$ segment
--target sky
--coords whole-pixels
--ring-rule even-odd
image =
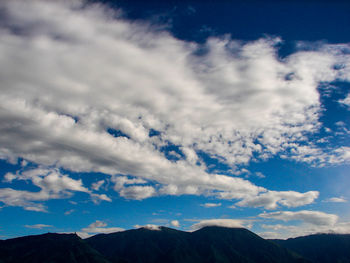
[[[75,232],[83,238],[100,233],[109,233],[145,226],[157,230],[159,225],[186,231],[193,231],[205,226],[245,227],[265,238],[285,238],[322,232],[331,233],[350,233],[350,16],[350,4],[343,1],[280,1],[240,1],[158,1],[16,1],[0,1],[0,239],[50,232]]]

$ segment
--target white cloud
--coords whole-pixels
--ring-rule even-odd
[[[69,215],[73,213],[74,211],[75,213],[75,209],[71,209],[66,211],[65,210],[64,215]]]
[[[343,98],[345,99],[339,100],[339,103],[346,105],[346,106],[350,107],[350,94],[348,94],[347,97]]]
[[[264,231],[266,232],[261,232],[257,233],[259,236],[265,239],[278,239],[282,238],[280,234],[275,232],[269,231]]]
[[[6,205],[7,206],[18,206],[22,207],[26,210],[31,211],[41,212],[45,212],[47,211],[45,206],[41,204],[38,204],[31,201],[39,201],[48,200],[49,198],[48,194],[44,192],[41,191],[36,193],[27,191],[16,190],[9,188],[1,188],[0,191],[0,201]]]
[[[96,204],[98,204],[102,201],[105,201],[112,202],[112,199],[110,198],[105,194],[100,194],[90,193],[91,200]]]
[[[247,220],[229,219],[209,219],[205,220],[202,220],[199,222],[192,225],[191,228],[192,230],[196,230],[200,229],[204,227],[211,226],[216,226],[232,228],[246,228],[246,227],[250,228],[251,221]]]
[[[119,191],[123,189],[126,186],[134,185],[138,185],[140,184],[142,185],[147,183],[147,181],[139,178],[131,178],[131,179],[126,176],[112,176],[111,179],[112,182],[115,183],[114,188],[115,191]]]
[[[120,194],[121,196],[126,198],[127,199],[133,199],[140,200],[154,196],[156,193],[155,189],[151,186],[131,186],[129,187],[123,188],[120,192]]]
[[[266,178],[266,177],[263,173],[259,172],[256,172],[255,175],[259,178]]]
[[[161,229],[159,225],[149,224],[145,224],[147,225],[136,225],[133,227],[138,228],[144,228],[149,230],[160,231]]]
[[[261,227],[265,229],[271,230],[273,231],[268,231],[257,233],[261,236],[265,238],[281,238],[283,239],[314,234],[325,233],[350,234],[350,222],[338,222],[333,225],[319,225],[310,223],[302,222],[304,223],[294,225],[268,224],[262,224]]]
[[[277,230],[286,229],[292,231],[296,229],[297,227],[292,225],[288,225],[274,224],[269,225],[267,224],[262,224],[261,227],[265,229]]]
[[[215,207],[217,207],[221,206],[221,203],[205,203],[203,204],[200,205],[207,208]]]
[[[180,224],[178,220],[173,220],[169,223],[174,227],[180,227]]]
[[[96,191],[98,191],[100,188],[105,182],[105,180],[100,180],[96,182],[91,185],[91,188]]]
[[[53,227],[52,225],[40,224],[36,224],[34,225],[25,225],[26,228],[41,229],[45,228],[49,228]]]
[[[91,235],[92,234],[104,233],[106,234],[111,233],[124,231],[124,229],[119,227],[107,227],[107,223],[104,222],[99,220],[94,221],[96,222],[90,224],[88,227],[81,229],[80,233],[79,231],[80,235],[81,236],[85,238]]]
[[[350,147],[342,146],[344,147],[339,147],[338,149],[334,150],[333,156],[332,154],[330,157],[329,162],[334,164],[343,163],[345,162],[346,163],[350,162]]]
[[[350,233],[350,222],[338,222],[338,216],[334,214],[330,214],[318,211],[303,210],[301,211],[283,211],[268,213],[263,213],[259,215],[259,217],[271,220],[279,220],[285,222],[284,224],[276,223],[278,224],[261,224],[261,227],[270,231],[263,232],[257,233],[261,236],[267,238],[287,238],[308,235],[318,233]]]
[[[283,205],[287,207],[295,207],[302,206],[313,203],[315,199],[317,199],[320,193],[316,191],[311,191],[303,193],[292,191],[269,191],[259,195],[246,198],[236,204],[237,206],[250,207],[264,207],[267,209],[276,209],[279,205]]]
[[[97,5],[85,5],[80,2],[26,1],[2,1],[0,7],[6,11],[8,23],[1,25],[2,40],[0,44],[1,61],[0,130],[0,158],[13,162],[19,157],[40,165],[61,167],[72,172],[99,172],[127,179],[124,183],[115,178],[115,189],[124,198],[141,199],[161,195],[204,194],[226,199],[243,199],[240,205],[274,207],[278,204],[291,207],[311,203],[316,197],[316,192],[280,194],[255,185],[246,180],[225,175],[209,174],[197,153],[201,151],[233,167],[250,162],[254,158],[265,159],[289,150],[285,157],[307,162],[326,162],[337,163],[350,160],[345,153],[336,161],[326,158],[319,148],[302,146],[307,134],[317,131],[320,126],[318,119],[321,107],[317,87],[319,83],[347,77],[344,70],[338,71],[332,66],[340,60],[350,62],[349,55],[335,52],[337,45],[309,52],[297,52],[282,60],[278,58],[276,45],[279,39],[265,39],[244,43],[226,38],[210,38],[204,45],[208,52],[200,56],[194,54],[199,45],[176,39],[167,33],[154,30],[151,26],[127,21]],[[81,183],[66,176],[57,178],[42,178],[36,185],[50,189],[51,193],[61,196],[61,192],[78,191],[90,193]],[[0,196],[5,204],[24,206],[28,209],[40,209],[27,202],[38,200],[46,200],[52,197],[40,197],[26,192],[5,188],[0,190]],[[177,145],[186,158],[175,161],[168,161],[160,149],[167,141]],[[120,131],[129,137],[116,137],[108,132],[109,128]],[[98,199],[111,201],[106,195],[90,194]],[[160,131],[158,136],[147,136],[151,130]],[[22,204],[10,196],[15,194],[21,196]]]
[[[51,168],[44,168],[40,167],[38,168],[21,170],[15,174],[11,173],[7,173],[4,178],[6,182],[10,183],[16,180],[21,180],[30,181],[41,190],[40,191],[34,192],[22,190],[17,190],[10,188],[0,188],[0,202],[4,203],[7,206],[19,206],[24,208],[25,210],[41,212],[46,212],[46,207],[42,204],[36,201],[46,201],[52,199],[70,198],[74,192],[84,192],[90,195],[93,201],[99,200],[112,201],[104,194],[100,195],[92,193],[90,190],[84,187],[81,179],[77,180],[71,178],[67,175],[60,173],[59,169]]]
[[[344,203],[348,201],[344,198],[342,197],[331,197],[333,198],[329,198],[323,201],[325,202],[329,202],[340,203]]]
[[[323,212],[317,211],[301,210],[303,211],[295,211],[297,212],[289,211],[282,211],[267,213],[263,213],[258,216],[264,218],[280,220],[288,222],[288,221],[297,220],[314,225],[321,226],[334,226],[338,219],[338,216],[333,214],[328,214]]]

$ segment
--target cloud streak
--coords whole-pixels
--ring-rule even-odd
[[[25,225],[26,228],[37,229],[49,228],[53,227],[52,225],[40,224],[37,224],[33,225]]]
[[[321,226],[332,226],[337,222],[338,218],[338,216],[333,214],[328,214],[323,212],[317,211],[301,210],[303,211],[295,211],[297,212],[289,211],[283,211],[267,213],[263,213],[259,215],[259,217],[280,220],[288,222],[288,221],[297,220],[314,225]]]
[[[205,203],[200,205],[206,208],[218,207],[221,206],[221,203]]]
[[[229,219],[205,219],[207,220],[202,220],[197,223],[193,224],[191,227],[192,230],[196,230],[200,229],[204,227],[211,226],[215,226],[233,228],[246,228],[246,227],[250,228],[251,226],[251,220],[247,220]]]

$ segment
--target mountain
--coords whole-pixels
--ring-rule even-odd
[[[109,234],[100,234],[84,240],[113,263],[158,263],[162,262],[173,263],[199,263],[220,262],[251,263],[255,262],[264,263],[271,263],[308,262],[290,251],[260,237],[246,229],[240,228],[208,227],[203,228],[194,232],[185,232],[163,227],[158,230],[152,230],[144,228]]]
[[[313,263],[350,263],[350,234],[316,234],[302,237],[292,238],[285,240],[270,240],[284,247],[294,251],[306,258],[310,259]]]
[[[268,263],[277,262],[281,263],[294,262],[308,262],[295,254],[272,243],[260,237],[247,229],[241,228],[206,227],[192,233],[192,239],[196,248],[200,253],[202,257],[202,262],[251,262]]]
[[[136,263],[140,262],[144,263],[149,262],[189,262],[189,259],[196,259],[196,262],[200,262],[200,256],[195,254],[189,241],[190,233],[163,227],[158,230],[151,230],[146,228],[142,228],[109,234],[100,234],[87,239],[86,242],[113,262],[131,262]]]
[[[85,243],[86,242],[74,234],[57,234],[49,233],[44,235],[29,236],[5,240],[0,240],[0,263],[63,263],[110,263],[106,259],[95,250]]]

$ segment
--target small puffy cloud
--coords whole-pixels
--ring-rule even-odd
[[[345,99],[339,100],[339,104],[340,103],[348,107],[350,107],[350,94],[348,94],[347,97],[343,98]]]
[[[129,186],[131,187],[126,187],[119,191],[120,195],[121,196],[127,199],[131,199],[140,200],[154,196],[156,193],[155,189],[151,186]]]
[[[262,173],[260,172],[256,172],[255,175],[259,178],[265,178],[266,176]]]
[[[105,180],[101,180],[99,181],[98,181],[92,184],[91,187],[93,190],[98,191],[100,188],[105,182]]]
[[[81,232],[89,235],[94,234],[103,233],[108,234],[106,233],[111,233],[124,231],[124,229],[119,227],[107,227],[107,223],[104,222],[99,220],[96,220],[96,221],[88,226],[88,227],[81,229]]]
[[[295,211],[297,212],[289,211],[280,211],[276,212],[266,213],[259,214],[259,217],[270,219],[281,220],[286,222],[295,220],[304,222],[310,224],[320,226],[334,226],[338,219],[338,216],[334,214],[328,214],[323,212],[317,211],[303,210],[301,211]]]
[[[344,203],[348,201],[344,198],[342,197],[333,197],[331,198],[325,199],[324,202],[328,202],[339,203]]]
[[[53,227],[52,225],[40,224],[37,224],[33,225],[25,225],[26,228],[38,229],[49,228]]]
[[[112,202],[112,199],[110,198],[105,194],[100,194],[90,193],[91,199],[95,204],[99,204],[102,201]]]
[[[343,146],[334,150],[332,155],[329,158],[329,162],[333,164],[346,163],[350,162],[350,147],[344,146]]]
[[[200,205],[206,208],[218,207],[221,206],[221,203],[205,203]]]
[[[179,227],[180,225],[179,221],[177,220],[173,220],[169,223],[174,227]]]
[[[199,222],[192,225],[191,228],[192,230],[196,230],[200,229],[204,227],[211,226],[215,226],[233,228],[240,228],[249,227],[249,224],[246,223],[249,222],[245,220],[229,219],[208,219],[206,220],[202,220]]]
[[[137,185],[142,184],[140,185],[147,183],[147,181],[139,178],[130,178],[127,176],[112,176],[111,178],[111,182],[115,183],[114,188],[115,191],[117,191],[121,189],[125,186],[133,185]]]
[[[4,177],[3,182],[10,183],[18,177],[12,173],[8,172],[9,173],[6,173]]]
[[[73,213],[74,211],[75,213],[75,209],[71,209],[66,211],[65,210],[64,215],[69,215]]]

